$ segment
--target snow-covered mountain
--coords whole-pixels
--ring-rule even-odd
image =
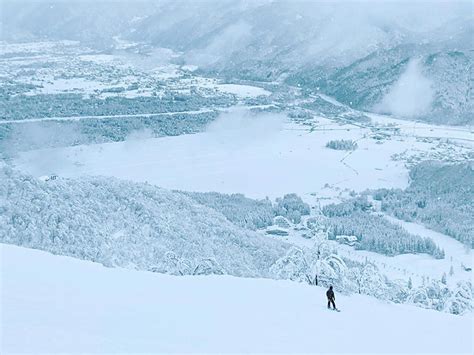
[[[98,264],[7,245],[0,245],[2,260],[1,278],[2,322],[3,341],[0,350],[4,354],[21,352],[48,353],[96,352],[105,353],[121,352],[180,353],[188,352],[217,353],[277,352],[290,353],[444,353],[448,354],[472,353],[472,315],[458,316],[402,305],[391,304],[361,295],[343,296],[336,293],[336,304],[342,311],[338,313],[326,309],[325,288],[284,281],[235,278],[228,276],[175,277],[153,273],[115,268],[105,268]]]
[[[7,2],[3,24],[3,37],[7,39],[30,38],[54,38],[79,40],[89,45],[109,50],[117,46],[117,41],[125,40],[157,47],[165,47],[181,53],[180,62],[199,66],[202,72],[232,80],[241,79],[264,81],[278,81],[299,86],[311,92],[324,92],[355,108],[371,111],[376,110],[412,119],[422,119],[438,123],[473,124],[473,83],[472,9],[469,2],[428,2],[418,3],[404,2],[402,7],[395,3],[360,3],[291,1],[178,1],[138,2],[137,7],[123,1],[113,5],[107,2],[87,3],[53,1],[49,2],[12,4]],[[422,98],[423,109],[415,108],[405,103],[407,97]],[[402,93],[397,95],[397,89],[401,85]],[[417,85],[422,80],[426,85]],[[415,61],[416,67],[409,65]]]

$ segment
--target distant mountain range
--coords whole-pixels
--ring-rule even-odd
[[[240,79],[277,82],[298,86],[309,92],[323,92],[354,108],[393,114],[407,118],[447,124],[474,124],[473,75],[472,67],[474,58],[472,4],[468,1],[410,3],[406,1],[387,3],[364,2],[254,1],[155,1],[83,2],[57,1],[5,1],[2,6],[2,38],[9,41],[48,39],[72,39],[102,50],[115,49],[118,39],[147,44],[151,46],[170,48],[182,54],[178,60],[185,64],[197,65],[201,73],[231,80]]]

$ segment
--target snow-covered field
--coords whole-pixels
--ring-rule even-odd
[[[289,192],[296,192],[303,195],[322,191],[326,183],[342,189],[347,188],[359,191],[371,187],[405,187],[407,183],[407,172],[402,162],[390,160],[391,155],[405,150],[405,142],[392,140],[380,145],[370,138],[359,142],[360,148],[341,162],[347,153],[324,148],[327,141],[334,138],[355,139],[363,138],[365,132],[351,131],[320,131],[310,132],[301,130],[301,126],[287,122],[283,115],[264,114],[254,117],[241,110],[224,114],[205,133],[87,146],[80,146],[61,149],[35,151],[24,153],[16,163],[21,169],[39,176],[54,173],[64,176],[96,175],[113,176],[138,181],[146,181],[165,188],[192,191],[215,191],[229,193],[243,193],[252,197],[277,197]],[[55,171],[43,170],[52,158],[57,162]],[[326,119],[326,124],[342,128]]]
[[[339,313],[326,310],[324,289],[286,281],[235,278],[226,276],[192,277],[177,277],[115,268],[109,269],[97,264],[8,245],[0,244],[1,280],[2,341],[0,349],[3,354],[20,352],[43,353],[100,352],[104,353],[127,352],[278,352],[409,353],[472,353],[472,315],[458,316],[407,306],[385,303],[366,296],[336,296],[337,306],[343,310]]]
[[[253,86],[246,85],[230,84],[220,84],[216,87],[221,91],[226,92],[237,95],[238,97],[243,98],[248,97],[269,96],[271,93],[261,88]]]
[[[421,138],[427,138],[448,139],[454,141],[458,141],[470,147],[474,147],[474,127],[470,126],[452,126],[434,125],[420,122],[403,120],[394,117],[376,114],[372,113],[367,114],[374,123],[385,124],[391,125],[398,128],[401,133]]]
[[[38,176],[54,173],[63,176],[99,175],[112,176],[138,181],[146,181],[165,188],[192,191],[215,191],[227,193],[243,193],[251,197],[277,197],[290,192],[306,195],[316,192],[320,196],[333,196],[345,189],[360,191],[370,188],[393,187],[404,188],[408,183],[408,172],[405,165],[406,159],[418,155],[428,158],[433,154],[454,155],[458,152],[445,152],[446,148],[438,148],[439,142],[421,141],[415,136],[397,136],[382,142],[372,138],[369,129],[341,124],[321,117],[317,118],[319,129],[310,130],[291,122],[283,114],[264,114],[250,115],[245,109],[237,108],[225,113],[203,133],[172,137],[158,138],[26,152],[14,163],[23,170]],[[350,139],[358,142],[358,149],[352,152],[337,151],[326,148],[326,143],[333,139]],[[400,154],[400,160],[391,158]],[[56,166],[55,170],[51,171],[51,166]]]

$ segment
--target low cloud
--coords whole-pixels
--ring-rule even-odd
[[[51,148],[72,146],[84,141],[85,139],[84,135],[79,131],[75,125],[70,125],[59,122],[51,121],[47,122],[18,123],[12,125],[11,130],[6,138],[0,142],[0,158],[15,159],[23,157],[28,159],[25,163],[29,172],[36,175],[41,175],[55,173],[59,172],[68,160],[65,154],[56,149],[49,149]]]
[[[429,113],[431,109],[434,96],[434,91],[432,82],[422,74],[422,65],[419,59],[414,59],[409,62],[405,71],[391,88],[387,94],[383,98],[381,102],[373,108],[378,112],[392,114],[396,116],[411,118],[415,118]]]
[[[213,64],[222,59],[229,59],[233,53],[237,52],[248,44],[252,38],[252,27],[244,21],[240,21],[230,25],[215,37],[212,40],[204,49],[193,51],[187,55],[187,62],[190,64],[196,65],[200,67],[208,67]]]
[[[216,140],[224,146],[232,148],[244,147],[254,142],[272,138],[282,129],[286,118],[283,114],[267,113],[253,113],[247,109],[243,108],[235,108],[230,111],[221,115],[209,125],[206,131],[207,138]]]

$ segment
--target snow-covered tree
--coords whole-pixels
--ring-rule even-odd
[[[273,205],[269,199],[257,200],[248,198],[241,194],[226,194],[215,192],[208,192],[204,193],[198,192],[181,192],[197,201],[197,202],[213,209],[224,215],[230,221],[239,226],[253,230],[266,227],[271,225],[275,214]]]
[[[162,263],[161,268],[165,272],[174,275],[188,275],[192,273],[192,269],[188,260],[180,258],[172,251],[166,252]]]
[[[324,207],[323,212],[327,218],[326,225],[328,226],[330,239],[334,239],[340,235],[353,235],[357,237],[356,248],[375,252],[391,256],[408,253],[428,253],[439,259],[444,258],[444,251],[437,246],[431,239],[408,233],[400,225],[392,223],[383,216],[371,212],[372,204],[368,200],[366,196],[354,198],[339,204],[331,204]]]
[[[363,268],[361,267],[353,267],[349,269],[348,274],[350,278],[354,283],[355,287],[355,292],[359,293],[360,295],[362,292],[362,272]]]
[[[334,254],[329,254],[324,244],[317,243],[312,249],[303,249],[296,247],[290,248],[285,256],[277,260],[271,268],[271,274],[277,278],[294,280],[295,281],[306,282],[312,285],[319,285],[328,286],[331,284],[337,289],[344,290],[345,275],[347,268],[343,260],[338,256]]]
[[[450,297],[447,301],[446,308],[447,311],[454,314],[462,314],[473,309],[473,305],[472,304],[473,300],[472,293],[473,295],[472,283],[469,281],[462,281],[458,282],[454,291]]]
[[[312,284],[318,285],[322,285],[326,286],[333,285],[337,289],[343,289],[344,279],[346,275],[347,268],[343,260],[338,256],[334,254],[330,254],[330,255],[316,259],[312,264],[310,268],[310,279]]]
[[[273,224],[281,228],[290,228],[291,226],[290,221],[286,218],[282,216],[276,216],[273,221]]]
[[[406,221],[418,221],[432,229],[448,235],[470,247],[474,247],[474,216],[472,212],[474,197],[474,190],[471,183],[474,179],[474,170],[470,163],[451,164],[434,161],[425,161],[412,167],[410,171],[410,186],[404,190],[395,189],[391,190],[383,189],[377,191],[374,196],[382,202],[382,210]]]
[[[279,279],[287,279],[295,281],[308,281],[308,274],[309,266],[307,261],[303,250],[297,247],[291,247],[285,255],[279,259],[271,266],[270,271],[273,276]]]
[[[327,141],[326,147],[331,149],[338,150],[344,150],[349,151],[357,149],[358,146],[356,142],[351,140],[345,140],[342,139],[338,140],[332,140],[328,142]]]
[[[327,232],[328,228],[327,217],[325,217],[321,212],[317,214],[307,218],[305,222],[307,228],[317,233],[318,232]]]
[[[193,274],[194,275],[213,275],[211,274],[222,275],[227,273],[225,271],[214,258],[203,258],[199,262],[194,269]]]
[[[360,289],[360,293],[373,296],[379,299],[389,299],[389,289],[386,283],[386,279],[380,273],[378,269],[373,263],[367,263],[361,268],[358,283]]]
[[[407,298],[407,302],[411,303],[423,308],[431,309],[435,309],[439,311],[443,310],[445,308],[445,304],[447,300],[450,295],[450,292],[447,286],[436,280],[432,280],[420,286],[411,290]]]
[[[308,252],[309,267],[310,267],[307,279],[310,284],[327,286],[333,283],[336,289],[343,289],[343,282],[347,268],[343,260],[331,250],[327,241],[327,232],[320,231],[315,233],[313,238],[314,242],[313,247]]]
[[[441,284],[442,282],[445,286],[447,283],[447,277],[446,273],[443,273],[442,277],[441,278]]]
[[[386,278],[386,283],[388,287],[389,299],[394,302],[397,303],[405,303],[409,295],[409,293],[410,289],[406,287],[406,282],[403,280],[399,280],[401,279],[391,281],[387,279]]]
[[[279,198],[276,200],[275,213],[277,215],[283,216],[289,219],[294,223],[300,223],[301,219],[301,216],[310,214],[310,208],[308,204],[303,202],[303,200],[297,194],[291,193],[293,194],[286,194],[283,198]]]

